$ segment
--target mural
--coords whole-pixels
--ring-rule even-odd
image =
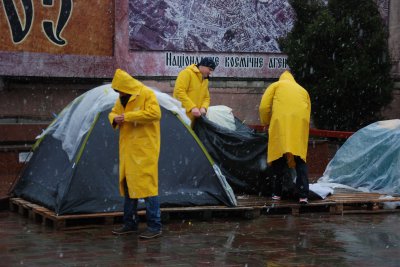
[[[101,5],[96,5],[98,1],[92,0],[85,1],[81,0],[45,0],[41,1],[27,0],[16,1],[12,0],[2,0],[0,3],[0,28],[2,32],[0,36],[0,51],[11,51],[40,52],[56,54],[111,56],[113,53],[113,34],[114,30],[113,1],[108,1]],[[97,9],[92,8],[95,4]]]
[[[281,53],[277,42],[278,38],[286,35],[293,27],[295,16],[288,0],[273,1],[269,0],[253,0],[249,1],[235,0],[226,1],[212,0],[156,0],[152,1],[132,0],[129,4],[129,39],[130,49],[140,51],[226,52],[235,53],[243,52],[260,53]],[[381,14],[384,21],[388,26],[389,0],[376,0]]]
[[[148,1],[134,0],[129,2],[129,26],[130,48],[136,50],[171,51],[225,52],[231,52],[236,53],[240,52],[273,53],[279,52],[277,38],[286,35],[293,26],[294,18],[294,13],[287,0],[274,1],[264,0],[252,0],[248,1],[236,0],[225,1],[215,0],[162,0]]]
[[[183,67],[198,62],[205,56],[212,56],[218,65],[213,77],[258,78],[276,78],[283,70],[288,68],[286,57],[279,49],[277,39],[291,30],[294,22],[294,13],[287,0],[151,0],[110,0],[106,1],[92,0],[0,0],[0,76],[78,77],[89,78],[112,77],[116,67],[122,68],[136,76],[176,76]],[[390,0],[376,0],[383,18],[388,24]]]

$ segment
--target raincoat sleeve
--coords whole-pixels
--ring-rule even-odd
[[[159,121],[161,118],[161,111],[155,95],[152,91],[147,91],[146,93],[144,107],[142,110],[132,111],[126,112],[124,117],[125,121],[130,122],[147,123],[151,123],[155,121]]]
[[[114,129],[117,129],[119,126],[115,123],[114,122],[114,118],[118,115],[123,113],[122,111],[122,107],[120,103],[119,99],[118,99],[115,104],[108,116],[110,123]]]
[[[210,96],[209,91],[207,86],[206,94],[201,106],[202,107],[206,109],[207,110],[210,104]]]
[[[183,72],[180,72],[176,80],[176,82],[174,90],[174,95],[182,104],[186,111],[186,112],[190,112],[192,109],[196,107],[196,105],[188,96],[187,91],[190,86],[190,81],[191,77],[189,72],[185,71],[181,71]],[[208,99],[209,99],[209,95],[208,94]],[[209,104],[209,100],[208,101],[208,106]]]
[[[266,90],[263,95],[262,98],[259,109],[259,112],[261,125],[269,125],[270,123],[271,118],[272,114],[272,107],[273,99],[275,92],[276,89],[278,85],[277,83],[272,83]]]

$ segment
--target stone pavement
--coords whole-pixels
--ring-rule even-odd
[[[210,221],[202,221],[191,218],[180,219],[176,218],[164,225],[163,236],[157,239],[144,241],[138,239],[136,235],[116,236],[111,234],[112,228],[119,225],[98,225],[83,229],[69,229],[62,231],[57,231],[32,221],[15,213],[7,211],[0,211],[0,266],[365,266],[400,266],[400,213],[350,215],[304,214],[300,216],[282,215],[265,215],[253,220],[228,217],[215,218]],[[146,226],[141,224],[141,230]]]

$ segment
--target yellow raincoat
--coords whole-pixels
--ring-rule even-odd
[[[290,154],[300,156],[306,162],[308,143],[311,106],[309,95],[307,91],[297,83],[292,75],[286,70],[280,77],[278,81],[271,84],[265,91],[261,101],[259,109],[261,125],[269,125],[268,133],[269,133],[267,162],[269,163],[280,158],[285,154],[290,155]]]
[[[174,88],[173,97],[179,100],[182,104],[186,111],[187,116],[191,119],[192,123],[194,119],[191,113],[191,110],[196,107],[200,109],[203,107],[207,110],[210,104],[210,97],[208,87],[208,79],[203,79],[201,72],[199,70],[195,64],[192,64],[180,72],[176,80],[175,86]]]
[[[117,69],[112,82],[112,88],[131,95],[125,109],[118,98],[109,116],[110,122],[115,129],[119,128],[120,133],[119,140],[119,189],[122,196],[124,196],[124,180],[126,179],[130,198],[143,198],[158,195],[158,162],[160,147],[160,125],[161,111],[154,92],[139,81],[133,78],[124,71]],[[122,114],[125,116],[123,124],[119,127],[114,122],[115,116]]]

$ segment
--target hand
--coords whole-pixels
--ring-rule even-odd
[[[201,113],[199,109],[195,107],[195,109],[194,107],[191,111],[191,114],[195,117],[200,117],[201,115]]]
[[[114,117],[114,121],[117,125],[121,125],[124,121],[124,114],[120,114],[122,115],[118,115]]]
[[[204,115],[208,112],[207,111],[203,106],[201,109],[200,107],[200,112],[203,116]]]

